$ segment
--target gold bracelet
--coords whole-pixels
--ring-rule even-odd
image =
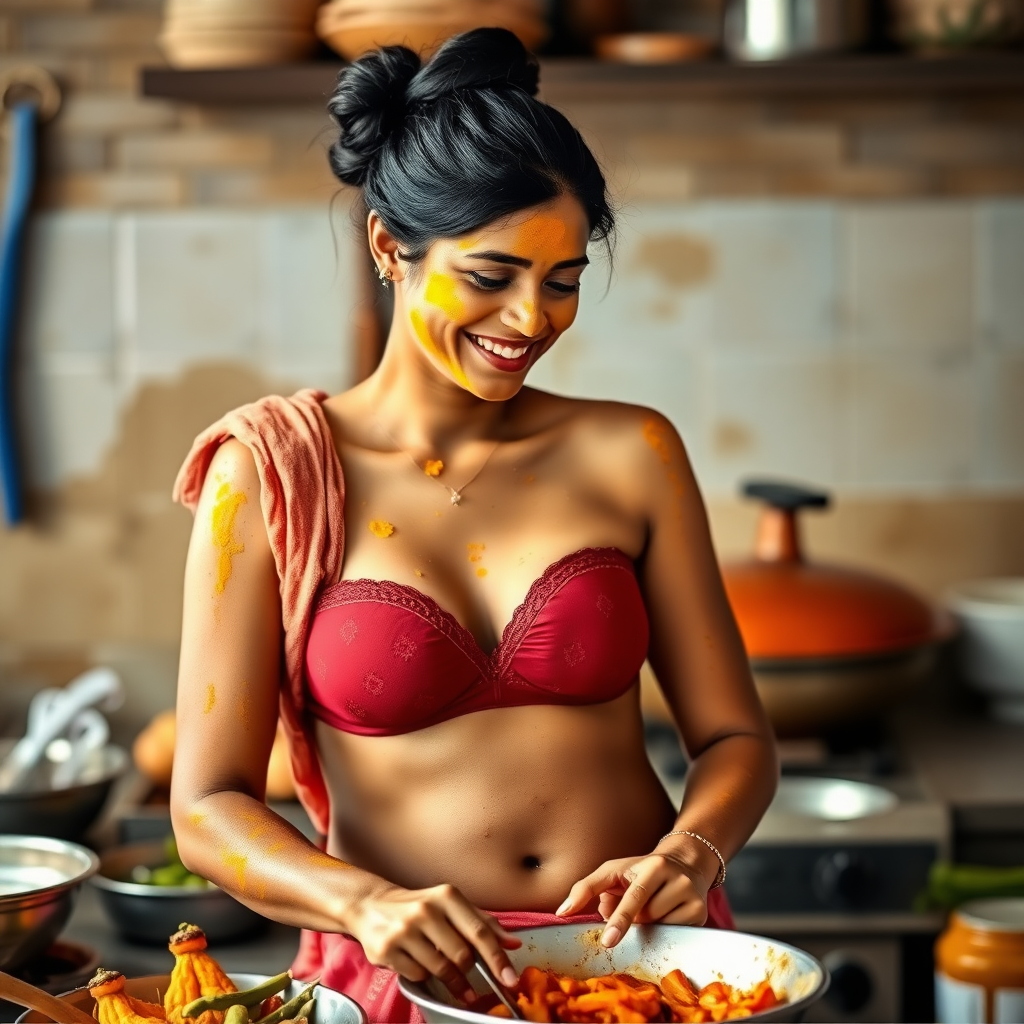
[[[656,846],[671,836],[680,835],[689,836],[698,840],[711,850],[717,856],[719,863],[719,869],[714,880],[710,886],[708,891],[723,886],[726,876],[726,866],[724,858],[718,848],[703,836],[697,833],[687,830],[679,830],[669,832],[660,838]]]

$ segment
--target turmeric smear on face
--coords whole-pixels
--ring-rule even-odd
[[[519,228],[517,233],[515,254],[540,261],[557,262],[566,259],[570,259],[581,254],[572,251],[572,241],[568,227],[562,218],[541,214],[527,219]]]
[[[371,520],[368,524],[368,528],[373,535],[381,539],[386,539],[393,535],[395,531],[395,527],[389,522],[385,520]]]
[[[469,380],[460,364],[454,361],[434,338],[422,310],[414,308],[410,311],[410,322],[416,336],[426,351],[435,357],[462,387],[470,389]],[[441,311],[451,320],[456,320],[464,314],[463,304],[455,293],[456,282],[448,276],[438,272],[434,272],[429,275],[424,294],[425,302]]]
[[[216,692],[215,685],[211,683],[207,685],[206,699],[204,709],[204,714],[209,714],[214,708],[216,701]]]
[[[212,541],[219,553],[215,593],[222,594],[232,573],[232,558],[244,551],[244,544],[234,539],[234,524],[239,507],[247,502],[247,496],[241,491],[232,492],[229,483],[225,482],[218,487],[211,518]]]

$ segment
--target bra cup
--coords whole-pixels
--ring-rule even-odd
[[[640,591],[633,574],[618,568],[601,568],[572,578],[547,600],[525,632],[519,645],[510,655],[509,665],[513,673],[531,686],[573,701],[600,702],[621,695],[623,680],[635,678],[646,657],[649,638],[648,620]]]
[[[316,706],[333,711],[332,717],[366,728],[389,729],[397,723],[411,723],[435,718],[446,706],[465,699],[486,683],[476,664],[453,640],[411,611],[389,608],[384,615],[380,604],[350,604],[319,612],[311,629],[306,658],[309,692]]]

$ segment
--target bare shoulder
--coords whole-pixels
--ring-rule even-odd
[[[210,463],[204,484],[202,501],[206,501],[227,490],[245,493],[250,500],[259,501],[260,489],[260,482],[255,460],[253,454],[247,446],[235,438],[228,438],[217,449]]]
[[[686,461],[685,448],[678,432],[670,420],[661,413],[648,407],[615,401],[568,398],[534,390],[529,398],[548,426],[557,428],[579,456],[599,458],[604,466],[614,464],[621,469],[653,461],[667,464]]]

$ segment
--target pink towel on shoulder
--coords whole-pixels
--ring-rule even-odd
[[[329,801],[306,716],[303,662],[315,597],[323,581],[335,582],[340,575],[344,545],[344,480],[334,441],[320,405],[327,394],[307,388],[290,397],[270,396],[230,412],[198,436],[177,477],[172,496],[195,512],[209,466],[218,447],[231,436],[244,443],[253,455],[261,485],[261,505],[279,578],[284,634],[284,658],[280,708],[288,740],[298,796],[318,833],[328,833]]]
[[[362,1006],[372,1024],[401,1024],[424,1021],[420,1011],[404,997],[398,987],[399,975],[387,969],[371,965],[357,940],[338,934],[325,934],[303,931],[299,953],[291,968],[294,976],[303,980],[319,976],[326,987],[343,992]],[[581,923],[599,923],[603,920],[596,914],[561,918],[551,913],[526,911],[491,912],[504,928],[512,930]],[[735,926],[722,888],[711,891],[708,901],[708,926],[731,929]]]

